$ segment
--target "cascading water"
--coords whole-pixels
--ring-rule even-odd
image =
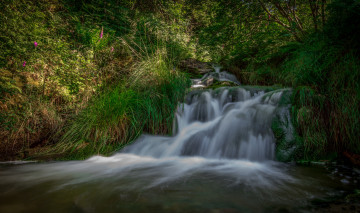
[[[222,67],[218,65],[214,64],[212,66],[216,73],[220,73],[220,71]]]
[[[151,212],[275,212],[279,211],[296,212],[300,209],[305,211],[310,199],[339,195],[339,185],[344,190],[352,189],[358,180],[349,176],[337,175],[337,170],[330,176],[325,168],[300,167],[275,161],[275,140],[271,128],[272,119],[280,113],[280,118],[285,121],[289,120],[289,108],[279,106],[279,102],[286,90],[281,90],[266,92],[259,89],[248,89],[237,87],[212,90],[197,90],[188,94],[185,103],[179,105],[174,126],[174,137],[144,135],[132,144],[111,157],[95,156],[85,161],[77,161],[20,165],[0,164],[0,212]]]
[[[273,134],[271,130],[271,122],[278,102],[282,94],[282,91],[266,94],[264,92],[252,93],[242,88],[235,89],[219,89],[215,91],[194,92],[188,95],[186,103],[179,106],[176,116],[177,120],[177,134],[173,137],[152,136],[144,135],[133,145],[126,148],[124,152],[144,156],[149,156],[158,158],[174,156],[199,156],[214,159],[241,159],[255,161],[274,160],[275,142]]]

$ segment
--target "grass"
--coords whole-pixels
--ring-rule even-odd
[[[16,0],[1,2],[1,20],[2,25],[1,48],[5,50],[0,53],[1,62],[0,67],[0,105],[1,109],[0,118],[0,159],[7,160],[31,157],[40,157],[38,152],[33,150],[38,149],[47,154],[57,152],[66,153],[66,157],[55,153],[56,157],[75,159],[94,154],[109,154],[134,139],[143,132],[166,134],[171,132],[173,115],[178,101],[182,99],[189,83],[187,76],[174,68],[179,61],[190,56],[192,51],[188,44],[189,37],[183,29],[184,25],[166,22],[156,14],[143,14],[130,9],[131,2],[127,1],[108,4],[95,0],[86,3],[68,0],[39,1]],[[34,40],[39,44],[34,48]],[[22,66],[25,60],[27,65]]]
[[[123,75],[119,81],[114,81],[100,93],[90,101],[89,105],[77,116],[70,122],[59,142],[52,151],[56,153],[65,153],[65,159],[72,158],[85,158],[95,154],[108,155],[118,150],[126,144],[131,142],[144,132],[155,134],[170,134],[172,130],[173,119],[178,102],[183,100],[186,90],[191,85],[188,76],[175,68],[178,62],[188,56],[187,49],[178,41],[163,31],[167,29],[158,26],[157,20],[151,19],[156,27],[142,25],[142,17],[140,21],[136,22],[136,26],[129,36],[121,37],[119,41],[133,61],[131,65],[127,67],[126,75]]]
[[[59,150],[72,153],[69,155],[76,155],[80,152],[85,157],[95,154],[100,154],[107,155],[117,150],[124,145],[132,141],[144,132],[155,134],[170,134],[174,115],[178,102],[182,100],[189,83],[185,75],[175,70],[170,69],[165,62],[160,60],[155,63],[151,57],[152,60],[144,62],[137,67],[130,79],[132,83],[124,82],[119,83],[109,89],[94,99],[92,103],[85,110],[81,112],[69,126],[56,148],[57,152]],[[82,151],[86,148],[87,152]],[[109,146],[114,148],[109,149]]]

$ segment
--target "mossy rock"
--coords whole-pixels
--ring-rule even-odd
[[[178,66],[180,69],[189,72],[192,76],[197,76],[205,74],[209,72],[213,71],[213,69],[210,64],[206,62],[202,62],[192,58],[188,58],[180,62]]]
[[[214,83],[207,87],[205,88],[210,89],[215,89],[223,87],[233,87],[238,86],[237,84],[229,81],[218,81]]]
[[[302,158],[303,152],[303,142],[301,137],[297,133],[293,124],[294,120],[291,116],[290,109],[291,105],[291,101],[292,91],[290,90],[284,90],[280,100],[278,103],[278,107],[275,113],[275,116],[272,122],[272,126],[271,127],[273,131],[276,142],[276,160],[284,162],[294,161],[298,159]]]

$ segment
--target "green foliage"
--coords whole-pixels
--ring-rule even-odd
[[[359,100],[360,89],[358,81],[360,77],[359,66],[359,48],[358,36],[359,30],[356,26],[359,19],[360,7],[358,1],[335,1],[329,6],[327,22],[322,31],[309,34],[302,43],[296,42],[291,42],[277,48],[275,52],[268,50],[263,51],[268,55],[264,58],[260,53],[241,71],[236,75],[247,76],[245,82],[265,85],[278,84],[294,87],[293,110],[294,124],[304,144],[304,151],[301,158],[309,160],[315,160],[326,158],[330,153],[335,151],[339,153],[346,151],[360,153],[359,134]],[[355,33],[344,33],[350,29]]]
[[[293,80],[292,84],[296,86],[301,85],[308,85],[314,89],[299,89],[295,103],[298,108],[298,119],[303,136],[306,149],[305,156],[311,159],[317,159],[325,155],[330,151],[336,151],[340,152],[345,151],[360,153],[359,134],[359,123],[358,119],[360,115],[359,102],[360,104],[360,89],[358,80],[360,76],[359,52],[358,51],[358,40],[351,35],[342,34],[344,25],[353,28],[352,23],[359,19],[360,5],[355,1],[335,1],[330,7],[331,15],[323,33],[315,36],[298,49],[284,65],[285,75],[289,79]],[[358,29],[354,29],[354,33],[358,34]]]
[[[144,132],[156,134],[170,134],[174,115],[178,102],[181,101],[190,82],[187,77],[174,68],[179,61],[188,57],[190,52],[186,41],[188,37],[182,30],[182,26],[175,23],[168,24],[150,13],[145,16],[134,17],[129,34],[118,38],[124,52],[122,57],[131,57],[133,61],[130,66],[126,66],[127,71],[121,76],[110,82],[109,86],[104,87],[98,95],[92,99],[87,107],[69,123],[60,141],[55,148],[55,152],[64,151],[67,157],[77,156],[81,158],[95,154],[108,154],[117,150],[125,144],[132,141]],[[101,58],[107,54],[98,52],[95,58]]]
[[[69,127],[67,132],[63,136],[58,148],[66,150],[72,149],[76,153],[85,148],[92,147],[88,151],[87,155],[98,154],[107,154],[115,149],[108,149],[108,145],[118,148],[138,137],[144,131],[155,134],[167,134],[171,133],[173,118],[178,102],[184,97],[185,88],[189,87],[189,83],[183,75],[169,67],[159,56],[158,58],[152,57],[150,60],[141,62],[135,69],[130,77],[131,83],[122,82],[105,90],[100,96],[95,98],[88,108],[81,112]]]
[[[61,141],[59,146],[70,152],[75,147],[80,157],[94,153],[108,153],[117,149],[144,131],[167,134],[172,124],[172,117],[178,101],[181,99],[188,84],[187,77],[172,68],[181,60],[191,56],[192,49],[188,44],[189,36],[185,31],[188,22],[180,20],[165,22],[181,16],[181,8],[179,4],[162,2],[166,7],[169,15],[165,17],[160,13],[141,14],[132,1],[110,1],[106,2],[97,0],[85,1],[59,0],[43,1],[14,0],[1,2],[1,36],[0,71],[1,113],[0,150],[1,156],[13,158],[18,153],[45,143],[55,144]],[[50,139],[49,134],[59,130],[58,134]],[[72,128],[58,129],[64,124]],[[77,147],[82,143],[92,146]],[[33,46],[36,40],[38,47]],[[79,133],[84,133],[80,138]]]
[[[187,8],[186,12],[191,18],[195,38],[201,46],[199,49],[205,49],[198,55],[207,54],[214,61],[224,63],[228,65],[236,65],[242,68],[253,62],[259,63],[263,63],[272,58],[273,54],[277,53],[280,47],[295,40],[302,41],[308,33],[313,32],[315,23],[313,21],[310,7],[312,5],[310,1],[274,1],[270,0],[260,1],[242,1],[238,0],[224,1],[218,1],[208,0],[206,1],[186,1]],[[317,16],[317,20],[324,14],[318,11]],[[316,5],[318,10],[323,5]],[[319,1],[315,4],[320,4]]]

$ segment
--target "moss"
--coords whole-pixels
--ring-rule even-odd
[[[295,129],[293,124],[294,120],[290,113],[291,107],[291,102],[292,90],[284,90],[281,98],[278,103],[278,107],[275,113],[275,117],[273,119],[271,127],[273,131],[276,142],[276,159],[283,162],[294,161],[303,158],[303,152],[302,139],[297,133]]]
[[[233,87],[238,86],[238,85],[232,82],[226,81],[218,81],[214,83],[207,87],[205,88],[208,89],[214,89],[214,90],[218,88],[225,87]]]

